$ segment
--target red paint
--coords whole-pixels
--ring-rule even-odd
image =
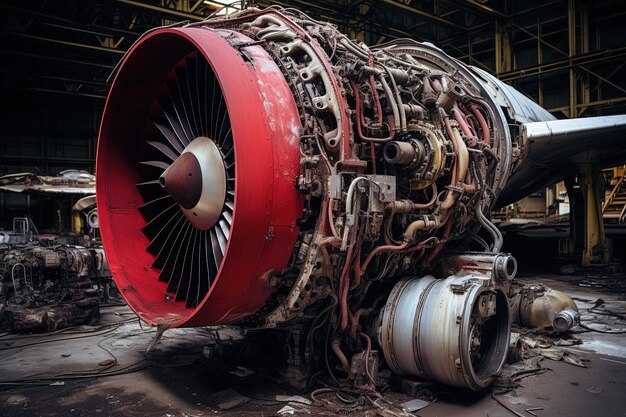
[[[186,327],[233,323],[256,312],[272,292],[266,282],[271,272],[283,270],[289,261],[298,232],[295,222],[301,215],[303,203],[294,186],[299,170],[298,136],[302,130],[297,109],[288,86],[276,65],[260,46],[245,47],[248,63],[220,34],[234,36],[249,42],[248,38],[238,33],[195,28],[160,29],[144,37],[125,57],[109,93],[100,130],[97,157],[97,199],[100,217],[102,238],[114,278],[127,302],[140,317],[151,324],[169,324],[175,327]],[[159,271],[151,267],[154,257],[145,250],[149,242],[140,230],[146,222],[136,208],[144,202],[135,185],[138,181],[138,156],[146,119],[155,96],[170,70],[184,57],[197,50],[203,54],[216,74],[226,102],[232,126],[236,161],[235,206],[231,234],[221,268],[204,300],[195,308],[185,308],[184,303],[164,299],[166,283],[157,282]]]

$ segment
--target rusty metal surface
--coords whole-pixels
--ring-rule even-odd
[[[95,176],[84,171],[70,170],[60,172],[59,176],[46,176],[30,173],[22,173],[5,175],[0,177],[0,190],[9,192],[20,193],[63,194],[91,195],[95,194]]]
[[[50,332],[75,325],[93,323],[99,320],[99,302],[108,298],[105,288],[108,277],[100,254],[84,247],[68,246],[42,246],[38,241],[25,244],[0,245],[0,314],[8,329],[15,332]]]

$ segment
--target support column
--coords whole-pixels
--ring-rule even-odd
[[[599,167],[590,164],[578,167],[576,175],[572,174],[565,177],[565,182],[570,202],[570,235],[573,242],[575,256],[582,267],[599,266],[605,266],[609,264],[610,258],[610,246],[605,233],[601,207],[602,200],[605,190],[604,178]]]
[[[569,118],[573,118],[577,117],[577,102],[576,79],[576,72],[573,66],[572,59],[576,54],[576,24],[575,17],[576,13],[575,6],[575,0],[568,0],[568,43],[569,51],[568,49],[569,61]]]
[[[537,65],[543,65],[543,54],[541,38],[542,34],[541,20],[538,17],[537,22]],[[538,103],[542,108],[544,105],[543,82],[543,76],[540,72],[538,75]]]
[[[589,30],[588,7],[588,3],[584,0],[580,11],[581,19],[580,33],[581,39],[581,53],[585,54],[589,52]],[[581,104],[586,106],[578,109],[576,118],[584,113],[587,109],[586,105],[591,102],[590,95],[589,73],[585,71],[581,74]]]

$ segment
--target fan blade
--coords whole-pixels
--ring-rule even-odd
[[[168,279],[167,292],[173,292],[177,291],[180,282],[183,277],[184,258],[187,253],[187,248],[189,240],[189,236],[193,228],[192,224],[186,221],[182,231],[178,234],[183,237],[177,240],[172,251],[175,254],[173,258],[169,257],[163,269],[164,271],[168,268],[168,263],[172,262]]]
[[[215,139],[218,143],[223,144],[225,141],[227,135],[228,130],[223,130],[229,128],[229,123],[228,112],[226,106],[224,106],[224,111],[222,116],[221,117],[220,126],[218,134],[216,138]],[[226,133],[223,137],[221,134],[225,132]]]
[[[173,205],[174,201],[169,194],[149,201],[142,205],[137,208],[143,216],[148,221],[164,211],[165,210]]]
[[[226,240],[226,242],[229,238],[230,230],[228,224],[225,220],[220,220],[219,222],[219,226]]]
[[[175,216],[176,212],[180,213],[180,206],[175,201],[173,204],[162,211],[158,214],[144,226],[141,230],[151,241],[158,236],[158,235],[163,229],[177,217]]]
[[[166,162],[160,161],[141,161],[140,164],[153,167],[159,168],[163,170],[167,169],[167,168],[171,165]]]
[[[151,220],[142,228],[142,232],[151,240],[147,248],[148,252],[156,256],[162,247],[170,229],[176,225],[183,217],[177,202],[159,214]]]
[[[190,266],[190,261],[192,261],[195,254],[194,253],[193,243],[195,235],[197,232],[197,228],[192,228],[186,237],[185,242],[182,246],[184,247],[180,264],[178,269],[179,273],[178,281],[175,290],[173,286],[171,290],[175,291],[175,301],[187,300],[187,296],[192,277],[192,272]]]
[[[233,153],[234,147],[231,146],[229,147],[226,145],[222,146],[221,148],[223,152],[225,148],[226,150],[226,152],[224,154],[224,159],[230,158]]]
[[[185,69],[186,73],[186,82],[185,80],[188,101],[187,102],[190,106],[193,124],[197,136],[201,136],[202,128],[200,121],[200,111],[198,103],[197,87],[196,58],[186,58],[186,65]]]
[[[189,140],[192,141],[196,136],[191,127],[188,109],[186,107],[182,96],[181,95],[181,88],[177,80],[168,80],[167,85],[171,95],[173,104],[179,119],[181,126]],[[177,73],[177,78],[178,76],[178,70]]]
[[[227,244],[227,238],[222,231],[220,227],[213,227],[216,233],[217,238],[219,245],[220,250],[222,257],[225,253]]]
[[[225,135],[221,138],[220,143],[221,148],[231,149],[233,148],[232,133],[232,127],[230,127],[230,123],[229,122],[229,127]]]
[[[170,97],[167,99],[163,98],[159,99],[159,103],[167,120],[172,128],[176,135],[180,140],[183,145],[190,143],[193,138],[189,136],[187,132],[184,130],[182,122],[182,117],[179,113],[179,110],[175,107],[170,92]]]
[[[177,155],[175,153],[170,147],[165,144],[161,142],[151,141],[146,141],[148,144],[159,151],[173,162],[177,159]]]
[[[206,282],[207,290],[210,288],[212,279],[216,277],[220,265],[215,263],[215,260],[212,256],[211,236],[210,231],[204,231],[204,248],[206,265],[207,277]]]
[[[221,264],[223,258],[222,251],[221,251],[215,228],[213,228],[210,232],[211,243],[211,247],[215,264],[218,270]]]
[[[198,53],[196,61],[196,86],[198,97],[198,101],[199,117],[202,131],[201,132],[203,136],[208,136],[207,103],[207,95],[208,64],[202,55]]]
[[[189,271],[188,269],[189,276],[184,299],[186,304],[186,308],[188,308],[195,304],[197,299],[198,273],[198,266],[200,254],[198,248],[198,238],[199,232],[196,228],[190,243],[191,249],[189,260]]]
[[[183,139],[182,139],[176,134],[174,130],[167,125],[163,123],[157,121],[153,121],[154,124],[167,140],[170,144],[178,153],[178,154],[182,153],[186,144]]]
[[[165,228],[156,236],[148,247],[148,250],[152,253],[151,248],[159,250],[153,262],[152,266],[161,269],[163,268],[174,246],[182,228],[185,224],[185,218],[181,212],[179,218],[168,230]],[[159,241],[157,245],[157,240]]]

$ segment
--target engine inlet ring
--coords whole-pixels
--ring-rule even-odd
[[[293,187],[299,171],[299,138],[302,128],[292,94],[278,67],[261,46],[253,45],[246,48],[244,56],[228,42],[250,43],[250,39],[240,33],[194,28],[159,29],[145,36],[125,56],[110,90],[102,120],[97,153],[97,195],[103,243],[118,287],[132,309],[145,321],[153,325],[196,326],[232,323],[256,312],[271,293],[267,280],[271,273],[284,269],[292,253],[298,231],[295,222],[301,215],[302,199]],[[202,241],[203,226],[191,222],[180,213],[197,198],[197,186],[167,194],[159,182],[159,175],[182,153],[187,144],[176,140],[184,138],[190,142],[205,136],[219,147],[226,175],[226,195],[223,208]],[[176,260],[170,263],[158,257],[154,241],[160,230],[175,231],[184,226],[187,234],[165,244]],[[218,113],[224,125],[221,134],[201,129],[205,114]],[[156,215],[171,216],[167,221],[180,221],[178,226],[171,227],[153,223]],[[195,192],[180,202],[167,200],[172,193]],[[203,173],[212,162],[193,171]],[[230,140],[232,144],[224,147],[221,140]],[[213,169],[211,176],[215,177],[221,171]],[[200,77],[202,70],[209,76]]]

